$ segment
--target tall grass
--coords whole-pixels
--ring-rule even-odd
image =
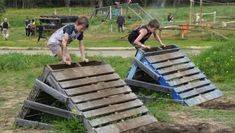
[[[208,76],[217,82],[229,81],[234,81],[235,77],[235,40],[230,40],[232,41],[225,42],[213,47],[213,48],[207,50],[201,54],[197,56],[193,59],[197,66]]]

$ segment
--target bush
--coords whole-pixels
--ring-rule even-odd
[[[217,82],[230,81],[232,81],[235,77],[235,40],[230,40],[232,41],[228,41],[215,46],[212,48],[205,51],[199,55],[193,58],[195,63],[208,77]]]

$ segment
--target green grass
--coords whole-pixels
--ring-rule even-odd
[[[0,80],[0,88],[4,88],[6,86],[16,86],[16,89],[21,86],[25,88],[32,89],[34,84],[35,79],[39,76],[45,64],[57,63],[57,61],[55,58],[47,55],[33,55],[11,54],[7,54],[5,55],[0,55],[0,73],[1,71]],[[233,58],[234,54],[234,48],[233,41],[229,41],[214,47],[206,51],[200,55],[192,58],[204,73],[209,76],[209,79],[215,80],[218,87],[222,90],[226,98],[234,100],[235,96],[234,90],[235,84],[232,82],[227,82],[234,77],[234,62]],[[232,127],[235,127],[233,118],[234,110],[217,110],[205,109],[198,107],[186,107],[176,103],[172,102],[170,96],[154,92],[142,90],[137,94],[144,95],[148,95],[151,97],[156,98],[156,102],[145,103],[152,114],[161,122],[174,122],[174,117],[173,119],[169,112],[183,112],[189,114],[189,116],[196,118],[201,118],[219,122]],[[132,62],[132,58],[110,57],[102,57],[96,56],[94,57],[88,57],[92,60],[101,60],[106,62],[112,65],[118,74],[124,79],[127,74]],[[54,132],[60,131],[67,132],[82,130],[82,125],[76,126],[80,123],[76,120],[69,121],[61,120],[57,120],[50,118],[53,122],[57,124],[56,129],[54,129]],[[78,60],[78,57],[73,56],[74,60]],[[227,73],[222,73],[225,71],[230,71]],[[219,80],[215,77],[220,76]],[[5,99],[0,101],[0,105],[2,101],[7,100]],[[66,124],[71,123],[71,126]],[[230,63],[227,66],[226,63]],[[78,129],[75,127],[79,127]]]
[[[234,81],[235,77],[235,51],[234,53],[235,49],[234,40],[231,40],[231,41],[220,44],[212,48],[205,51],[201,54],[195,57],[194,60],[194,61],[199,68],[203,71],[204,71],[207,76],[217,82],[222,82],[227,81],[229,82]]]
[[[0,47],[46,47],[47,40],[42,39],[40,43],[36,45],[37,38],[36,36],[32,37],[25,37],[24,21],[26,17],[33,18],[39,17],[41,15],[48,15],[53,14],[55,8],[44,8],[22,9],[17,9],[9,8],[6,12],[1,18],[7,17],[9,20],[11,25],[10,36],[9,40],[7,41],[0,39]],[[127,34],[133,27],[133,25],[140,25],[141,21],[133,19],[128,20],[126,27],[127,28],[125,33],[117,33],[117,27],[114,20],[113,23],[114,32],[110,33],[110,22],[101,23],[99,19],[92,19],[90,28],[88,30],[85,34],[85,43],[86,47],[131,47],[131,46],[125,37],[125,39],[119,39]],[[213,46],[219,43],[217,40],[208,38],[205,34],[203,38],[193,37],[194,38],[189,37],[185,40],[179,39],[179,35],[176,37],[163,37],[164,43],[169,44],[176,44],[181,47],[196,46]],[[164,18],[166,14],[170,11],[177,10],[173,8],[150,8],[145,9],[155,16],[160,16],[158,17]],[[88,16],[92,10],[92,8],[84,7],[77,7],[72,9],[72,13],[76,15],[84,15]],[[178,10],[176,19],[178,18],[182,19],[187,20],[188,15],[187,14],[187,7],[182,7],[177,9]],[[57,8],[57,14],[69,14],[69,8]],[[227,14],[231,12],[231,7],[223,6],[223,9],[228,8],[228,11],[218,12],[220,16],[221,15]],[[206,11],[210,11],[218,9],[222,9],[217,6],[213,6],[206,8],[205,7]],[[152,46],[157,46],[157,43],[153,39],[145,44]],[[78,47],[75,40],[71,45],[71,47]]]

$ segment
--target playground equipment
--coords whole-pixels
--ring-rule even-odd
[[[57,15],[51,15],[49,16],[41,16],[37,18],[36,17],[36,21],[39,25],[39,23],[43,23],[41,24],[43,25],[45,29],[44,30],[49,32],[53,32],[65,25],[70,23],[74,23],[78,18],[78,16],[73,16]],[[38,26],[37,24],[36,26]]]
[[[235,21],[229,21],[227,22],[222,22],[222,27],[226,27],[230,24],[235,24]]]
[[[126,80],[126,83],[131,86],[149,89],[160,92],[171,94],[173,101],[181,102],[189,106],[193,106],[222,96],[222,92],[213,84],[206,77],[190,60],[176,45],[172,45],[162,49],[157,47],[149,50],[138,50],[135,57],[134,62],[130,70]]]
[[[156,119],[152,116],[148,114],[148,110],[127,85],[125,82],[120,79],[119,75],[115,73],[111,66],[102,62],[92,61],[88,63],[81,62],[80,64],[75,63],[70,66],[64,65],[46,65],[42,74],[37,80],[34,88],[27,99],[24,103],[21,111],[16,119],[16,125],[27,127],[36,127],[48,129],[53,126],[49,124],[40,122],[41,116],[46,113],[65,118],[77,118],[81,120],[89,133],[115,133],[135,131],[139,128],[156,122]],[[55,101],[60,101],[60,103],[64,105],[64,108],[60,108],[53,106]]]
[[[134,4],[120,4],[118,7],[117,5],[109,6],[98,8],[96,8],[92,11],[91,16],[91,21],[94,18],[99,18],[103,19],[100,21],[109,21],[110,23],[110,30],[112,33],[113,29],[113,23],[117,21],[116,20],[117,16],[121,15],[132,18],[135,18],[135,22],[137,20],[141,20],[143,24],[154,18],[153,16],[152,16],[147,12],[137,3],[132,3]]]

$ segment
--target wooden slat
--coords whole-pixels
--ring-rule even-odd
[[[65,69],[62,71],[57,71],[52,73],[52,74],[55,78],[58,81],[74,79],[79,78],[91,76],[104,74],[113,73],[114,71],[110,65],[104,64],[106,65],[91,66],[83,67],[79,67],[67,69]]]
[[[51,96],[60,101],[63,103],[66,103],[68,99],[68,97],[64,94],[56,90],[48,85],[37,79],[36,78],[36,82],[35,87],[42,90]]]
[[[180,79],[178,79],[168,82],[171,86],[175,86],[179,85],[192,81],[202,79],[206,77],[204,74],[200,73],[200,74],[193,75],[188,77],[184,77]]]
[[[39,103],[27,100],[24,103],[24,107],[39,111],[50,114],[65,118],[69,118],[70,119],[76,117],[74,116],[78,116],[78,114],[75,114],[69,111],[62,109],[54,107]]]
[[[178,87],[173,90],[179,93],[180,92],[181,92],[191,89],[206,85],[212,83],[208,80],[201,80],[203,81],[199,81],[187,84],[188,85],[183,85]]]
[[[201,87],[199,88],[197,88],[187,92],[179,94],[181,98],[185,99],[183,98],[185,98],[194,96],[205,92],[211,91],[217,88],[215,87],[217,86],[215,86],[211,84],[210,85]]]
[[[112,105],[110,106],[98,109],[89,111],[83,113],[86,119],[87,118],[94,117],[107,114],[116,112],[124,110],[129,109],[140,106],[141,106],[144,104],[139,100],[138,99],[136,100],[124,103]]]
[[[71,89],[66,89],[65,91],[67,95],[72,96],[82,94],[91,92],[105,89],[113,87],[120,87],[125,85],[125,82],[121,80],[115,80],[117,81],[104,82],[100,82],[96,84],[94,84],[87,86],[78,87]]]
[[[142,88],[156,91],[166,93],[171,93],[171,90],[174,88],[169,87],[156,84],[152,83],[145,82],[143,81],[128,79],[125,80],[125,81],[128,85],[133,86],[139,87]]]
[[[68,81],[60,82],[61,87],[65,89],[67,88],[76,87],[80,86],[85,85],[96,83],[106,81],[116,80],[120,78],[119,75],[115,74],[107,74],[109,75],[105,75],[93,77],[85,78],[73,80]]]
[[[131,89],[127,86],[123,86],[125,87],[115,88],[104,90],[103,90],[96,92],[83,95],[75,96],[76,97],[71,97],[72,101],[75,103],[83,102],[96,99],[101,98],[102,98],[114,95],[125,93],[131,92]]]
[[[143,126],[144,126],[157,122],[155,118],[153,116],[147,115],[146,115],[132,119],[122,122],[116,123],[118,124],[113,124],[106,126],[98,128],[96,130],[97,133],[120,133],[128,131],[133,130],[132,132],[134,132],[134,130]]]
[[[125,111],[115,114],[114,114],[107,116],[101,117],[90,121],[90,124],[94,127],[105,124],[116,121],[120,120],[133,116],[135,116],[149,112],[147,111],[149,110],[145,107],[143,106],[141,107]]]
[[[192,63],[185,63],[187,64],[182,64],[178,65],[165,68],[159,70],[157,71],[161,74],[165,74],[176,71],[184,70],[195,67],[196,66]]]
[[[111,97],[105,98],[106,99],[97,100],[89,102],[78,104],[77,105],[78,109],[82,111],[87,110],[88,110],[104,106],[112,104],[121,103],[119,102],[124,102],[132,100],[137,99],[137,97],[134,93],[130,93],[130,94],[123,95],[119,95]]]
[[[53,126],[49,124],[39,122],[35,121],[27,120],[19,118],[16,118],[16,125],[21,126],[27,128],[33,128],[48,129],[46,130],[53,128]]]
[[[178,58],[183,57],[186,55],[184,54],[180,51],[176,51],[178,52],[167,53],[158,55],[149,56],[145,58],[151,63],[154,63],[163,61],[167,60],[174,59]]]
[[[196,68],[192,68],[194,69],[191,69],[183,71],[179,71],[175,73],[163,76],[165,80],[170,80],[181,77],[194,74],[200,73],[200,70]]]
[[[186,57],[181,58],[172,60],[168,60],[164,62],[161,62],[153,64],[154,67],[158,69],[165,67],[169,67],[170,66],[179,64],[184,63],[190,62],[190,59]]]
[[[183,101],[188,105],[191,106],[199,104],[204,102],[207,101],[220,97],[223,95],[221,91],[217,89],[208,93],[203,94],[189,99]]]

